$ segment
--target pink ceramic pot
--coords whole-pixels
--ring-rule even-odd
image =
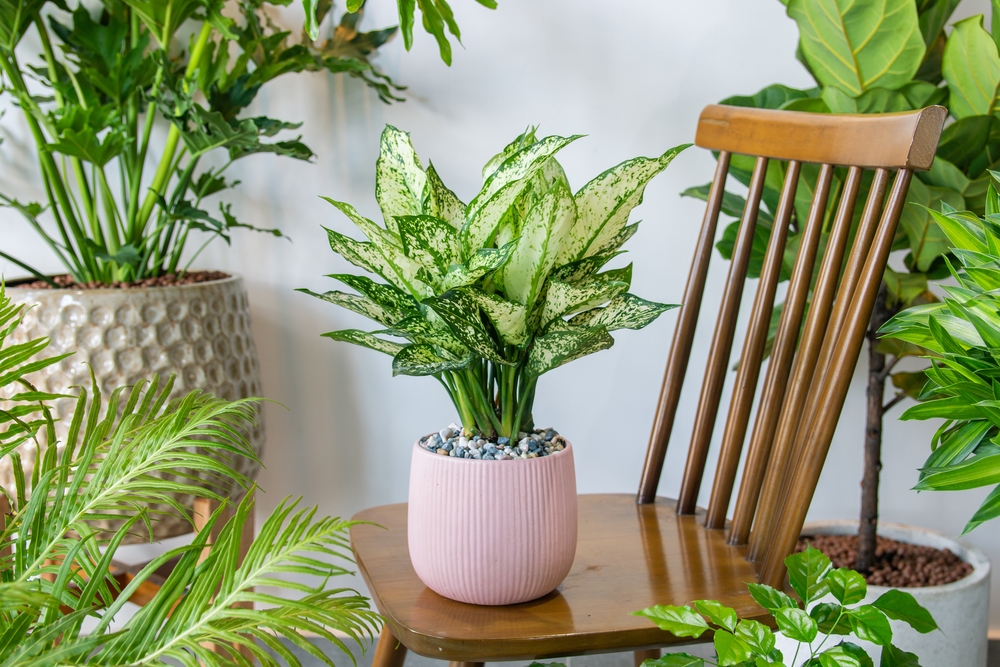
[[[577,500],[572,447],[568,443],[564,450],[541,458],[498,461],[486,461],[450,457],[428,452],[415,444],[412,457],[408,509],[408,541],[410,557],[416,574],[426,586],[444,597],[463,602],[484,605],[506,605],[533,600],[554,590],[568,574],[575,556],[577,537]]]

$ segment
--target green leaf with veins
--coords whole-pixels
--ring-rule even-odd
[[[886,592],[873,602],[872,606],[882,611],[891,619],[905,622],[919,633],[926,634],[939,628],[929,612],[917,602],[913,595],[907,592],[893,589]]]
[[[634,613],[634,615],[646,617],[662,629],[671,633],[678,637],[685,637],[698,638],[711,628],[704,619],[690,606],[657,605]]]
[[[998,85],[1000,85],[1000,55],[997,50],[997,46],[990,34],[983,27],[983,17],[979,14],[956,23],[948,39],[944,54],[942,71],[948,83],[950,112],[959,119],[971,116],[990,116],[995,109]]]
[[[773,613],[782,608],[798,608],[798,604],[789,596],[782,591],[773,588],[765,584],[747,583],[748,590],[755,601],[762,607],[768,611]]]
[[[830,560],[820,551],[809,546],[803,551],[789,556],[784,560],[787,567],[790,585],[806,605],[822,597],[830,590],[826,579],[832,568]]]
[[[799,642],[810,643],[816,638],[818,630],[817,622],[803,610],[798,608],[784,608],[776,611],[774,615],[778,628],[785,636]]]
[[[848,617],[855,635],[860,639],[871,642],[880,646],[888,646],[891,642],[893,633],[885,613],[873,605],[862,605],[862,606],[848,611]]]
[[[714,600],[697,600],[692,603],[696,609],[712,623],[718,626],[722,627],[731,632],[735,632],[738,621],[737,613],[731,608],[725,606]]]

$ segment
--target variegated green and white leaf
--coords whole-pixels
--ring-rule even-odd
[[[557,182],[541,201],[529,212],[511,258],[501,270],[501,277],[506,296],[531,310],[545,280],[552,268],[559,250],[559,245],[570,231],[577,212],[573,198],[566,184]]]
[[[429,164],[426,173],[430,197],[431,207],[437,216],[447,222],[456,230],[460,230],[465,222],[466,205],[448,188],[444,184],[432,164]]]
[[[494,294],[488,294],[471,288],[468,292],[491,321],[504,342],[508,344],[523,347],[530,339],[527,329],[527,309],[522,305],[508,301]]]
[[[392,314],[392,321],[396,322],[408,316],[418,313],[418,304],[409,294],[391,285],[377,283],[364,276],[357,276],[349,274],[328,274],[327,277],[337,280],[370,299]]]
[[[628,284],[624,282],[601,280],[594,280],[575,285],[558,281],[550,281],[545,301],[540,318],[540,323],[543,327],[554,319],[601,305],[628,289]]]
[[[401,216],[396,219],[403,250],[407,256],[423,265],[427,270],[444,274],[452,264],[461,262],[460,246],[457,231],[445,221],[433,216],[423,215],[419,216]]]
[[[509,259],[514,250],[514,244],[508,244],[498,249],[482,249],[478,251],[465,263],[451,267],[439,284],[440,291],[446,291],[453,288],[471,285],[480,279],[501,268]]]
[[[443,356],[430,344],[416,344],[405,346],[393,359],[393,375],[403,375],[420,376],[435,375],[443,372],[459,370],[468,366],[472,359],[471,355],[460,359]]]
[[[593,179],[575,195],[578,211],[578,220],[557,258],[558,265],[598,253],[625,228],[631,210],[641,202],[645,186],[655,176],[666,168],[677,154],[690,145],[686,144],[671,149],[658,158],[637,158],[624,162]]]
[[[598,351],[610,348],[614,344],[614,340],[603,327],[591,328],[560,327],[545,334],[534,341],[525,370],[529,376],[537,377],[566,363]]]
[[[440,323],[440,327],[434,325],[421,315],[415,315],[398,322],[389,329],[381,333],[404,338],[414,343],[433,344],[463,358],[469,355],[469,349],[447,329],[447,324],[439,318],[434,318]]]
[[[602,255],[612,253],[618,251],[637,231],[640,223],[636,222],[625,227],[617,234],[595,250],[588,251],[592,255]]]
[[[641,329],[649,324],[665,311],[679,307],[675,304],[665,304],[648,301],[627,292],[614,297],[606,307],[588,310],[577,315],[569,320],[570,324],[589,327],[603,327],[609,331],[621,329]]]
[[[625,252],[621,251],[587,257],[555,268],[550,273],[549,280],[557,280],[568,283],[575,283],[591,277],[612,259]]]
[[[401,290],[408,290],[406,283],[402,281],[375,246],[368,242],[360,242],[325,227],[332,250],[354,265],[380,276]]]
[[[536,134],[537,126],[532,126],[512,141],[499,153],[495,155],[487,162],[482,171],[482,176],[484,181],[499,168],[501,164],[520,150],[537,142]]]
[[[479,194],[469,203],[466,214],[466,222],[461,231],[463,247],[467,256],[483,246],[493,236],[502,217],[514,202],[517,197],[528,184],[531,176],[545,165],[546,161],[559,150],[581,136],[575,135],[567,138],[555,136],[545,138],[527,147],[520,150],[504,161],[488,179]]]
[[[417,277],[422,265],[405,254],[401,241],[398,235],[383,228],[363,216],[350,204],[323,197],[328,202],[347,216],[367,237],[371,246],[381,254],[384,261],[380,263],[382,270],[387,270],[397,277],[396,281],[380,272],[383,277],[417,297],[424,298],[431,295],[431,290]]]
[[[396,232],[396,216],[424,215],[427,196],[427,178],[410,141],[409,135],[388,124],[382,133],[380,145],[380,155],[376,163],[376,198],[384,217],[387,229]]]
[[[605,281],[616,281],[624,283],[629,286],[631,286],[633,268],[633,264],[629,263],[627,266],[616,269],[611,269],[596,275],[594,279]]]
[[[323,293],[319,293],[306,289],[302,288],[295,290],[307,294],[322,300],[342,307],[371,319],[385,326],[391,326],[398,321],[395,317],[398,313],[387,310],[367,297],[338,291],[330,291]]]
[[[508,364],[500,352],[497,343],[487,330],[482,320],[478,303],[466,290],[455,289],[425,302],[446,322],[455,336],[465,345],[479,356],[495,363]]]
[[[358,330],[341,330],[322,334],[322,336],[326,337],[339,341],[347,342],[381,352],[394,357],[404,346],[398,343],[379,338],[370,333]]]

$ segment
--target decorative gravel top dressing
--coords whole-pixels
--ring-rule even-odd
[[[536,429],[530,433],[520,432],[517,441],[507,437],[495,436],[488,439],[478,436],[467,438],[461,435],[461,426],[452,424],[437,433],[431,434],[420,439],[418,444],[428,451],[446,456],[484,460],[506,460],[538,458],[564,450],[569,443],[553,429]]]

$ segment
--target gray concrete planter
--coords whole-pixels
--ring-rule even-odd
[[[985,667],[987,662],[989,611],[989,595],[991,564],[983,552],[927,529],[903,525],[879,522],[879,536],[913,544],[948,549],[973,566],[973,572],[963,579],[946,585],[904,589],[915,597],[919,603],[931,612],[940,629],[925,635],[919,634],[903,622],[891,621],[895,645],[918,656],[922,667]],[[857,520],[808,522],[802,530],[803,535],[818,534],[836,535],[857,533]],[[890,589],[880,586],[869,586],[864,603],[870,603]],[[871,655],[878,656],[878,648],[865,644]]]
[[[51,342],[45,354],[54,355],[72,351],[76,354],[27,378],[42,390],[69,393],[74,385],[90,386],[90,368],[97,377],[105,402],[110,391],[122,385],[132,385],[157,373],[164,379],[176,373],[172,398],[199,389],[229,400],[261,395],[259,365],[251,328],[249,304],[242,277],[234,276],[217,281],[168,287],[78,290],[26,289],[8,286],[7,293],[14,302],[29,306],[13,342],[48,336]],[[169,517],[153,527],[155,537],[162,538],[189,532],[189,524]],[[264,432],[261,424],[249,435],[258,457],[263,453]],[[246,459],[235,465],[244,474],[254,478],[259,467]],[[13,485],[10,466],[0,463],[0,482],[7,488]],[[22,456],[27,467],[33,465],[34,447],[23,447]],[[56,406],[62,417],[74,402],[66,398]],[[62,439],[69,424],[64,419],[56,431]],[[194,498],[180,497],[188,505]]]

